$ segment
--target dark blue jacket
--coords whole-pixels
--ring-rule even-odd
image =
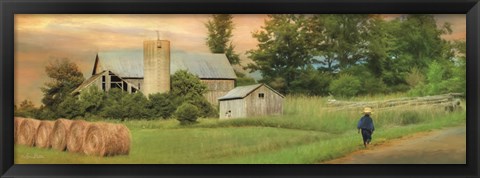
[[[360,119],[359,123],[358,121],[357,129],[365,129],[373,131],[375,130],[372,118],[369,117],[371,116],[365,115]]]

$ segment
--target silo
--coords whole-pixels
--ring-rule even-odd
[[[149,94],[160,93],[164,93],[170,91],[170,42],[167,40],[148,40],[144,42],[144,85],[143,92],[147,97]]]

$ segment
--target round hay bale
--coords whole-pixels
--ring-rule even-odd
[[[95,123],[89,126],[87,130],[83,148],[84,153],[88,155],[106,156],[123,155],[128,155],[130,149],[131,135],[129,130],[126,126],[119,124]]]
[[[50,148],[50,140],[49,142],[51,132],[52,132],[54,124],[54,121],[41,121],[41,122],[37,130],[36,136],[35,139],[35,146],[41,148]]]
[[[69,132],[67,136],[67,150],[71,152],[80,153],[78,152],[83,152],[82,147],[85,137],[87,128],[89,125],[89,123],[85,121],[81,120],[75,120],[77,121],[73,121],[70,127]]]
[[[14,143],[17,144],[18,136],[18,132],[20,128],[21,123],[25,120],[25,118],[19,117],[14,117]]]
[[[17,137],[18,144],[23,145],[30,146],[34,146],[35,142],[36,133],[41,121],[28,118],[30,119],[26,119],[20,124],[18,132],[18,139]]]
[[[71,120],[63,119],[59,119],[57,120],[56,120],[51,134],[50,137],[50,143],[52,148],[56,150],[63,151],[66,149],[66,142],[67,134],[69,133],[69,129],[71,125],[72,121]]]

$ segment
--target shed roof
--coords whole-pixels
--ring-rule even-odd
[[[171,55],[170,72],[172,74],[179,70],[186,70],[202,78],[223,79],[236,79],[235,73],[225,54],[201,53],[196,53],[180,51],[172,51]],[[123,78],[144,78],[144,71],[143,50],[135,50],[133,51],[118,51],[102,52],[98,53],[98,60],[95,64],[101,65],[104,70],[110,70]],[[94,67],[93,75],[97,72]]]
[[[231,90],[225,95],[217,99],[221,101],[223,100],[238,99],[240,99],[244,98],[254,91],[262,86],[264,86],[271,90],[282,97],[284,97],[282,94],[273,89],[267,85],[262,83],[263,84],[258,84],[246,86],[237,87]]]

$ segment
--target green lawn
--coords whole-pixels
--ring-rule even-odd
[[[332,112],[325,108],[325,98],[287,97],[284,116],[227,120],[209,119],[200,119],[198,124],[182,126],[175,120],[133,120],[124,122],[131,131],[132,135],[132,144],[129,156],[97,157],[43,149],[15,146],[15,164],[129,164],[212,163],[265,163],[274,164],[317,163],[336,158],[362,148],[361,136],[355,131],[356,123],[360,117],[359,111],[348,111]],[[420,108],[401,108],[389,111],[377,111],[373,116],[376,128],[372,144],[379,144],[387,140],[419,132],[465,124],[466,114],[465,110],[451,113],[447,113],[440,108]],[[115,120],[108,120],[108,122],[120,122]]]
[[[315,142],[329,137],[330,134],[319,132],[277,128],[259,127],[242,127],[238,128],[219,128],[215,129],[201,128],[189,129],[185,128],[181,129],[132,129],[132,135],[133,141],[130,154],[129,156],[120,156],[104,158],[100,158],[92,156],[87,156],[65,152],[19,146],[16,147],[15,159],[17,164],[30,163],[62,164],[77,163],[142,163],[149,164],[168,163],[203,163],[212,160],[226,157],[247,155],[281,149],[304,144]]]

